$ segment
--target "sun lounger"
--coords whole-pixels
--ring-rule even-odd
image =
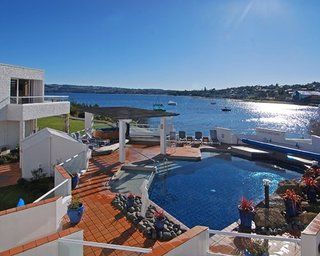
[[[178,133],[179,137],[179,141],[186,141],[186,132],[184,131],[179,131],[179,135]]]
[[[203,132],[198,131],[196,132],[195,133],[195,141],[202,141],[202,136],[203,138],[202,133]]]

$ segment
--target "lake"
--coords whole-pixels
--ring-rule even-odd
[[[167,111],[179,113],[180,115],[174,118],[174,123],[176,130],[184,130],[193,135],[195,131],[202,131],[205,135],[209,135],[209,130],[215,127],[223,127],[232,129],[237,132],[248,133],[253,133],[255,128],[258,127],[283,130],[298,136],[307,136],[309,121],[317,115],[317,108],[313,107],[290,104],[248,102],[226,99],[212,99],[184,96],[150,95],[111,94],[110,94],[64,93],[60,95],[68,95],[71,102],[91,104],[97,104],[101,106],[126,106],[152,109],[154,103],[162,103],[165,107]],[[169,100],[177,102],[177,106],[167,106]],[[225,107],[232,108],[231,112],[222,112],[221,109]],[[217,103],[212,106],[211,102]]]

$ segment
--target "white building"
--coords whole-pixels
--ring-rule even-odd
[[[87,169],[90,155],[86,145],[74,139],[66,133],[48,128],[44,128],[38,132],[24,139],[21,143],[21,155],[20,157],[22,173],[22,177],[26,179],[32,178],[32,171],[41,168],[47,176],[53,176],[54,166],[70,159],[66,165],[70,165],[70,172],[76,173]]]
[[[44,71],[42,70],[13,66],[5,64],[0,64],[0,149],[4,147],[12,149],[19,145],[22,140],[37,130],[37,119],[40,118],[65,114],[68,114],[70,110],[70,104],[65,97],[49,96],[44,96]]]

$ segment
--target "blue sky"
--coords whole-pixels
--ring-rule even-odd
[[[320,80],[320,1],[316,0],[229,0],[147,0],[143,1],[101,0],[84,1],[80,0],[1,0],[0,31],[0,62],[42,68],[46,70],[46,83],[58,83],[146,88],[195,89],[200,88],[221,88],[234,86],[277,83],[282,84],[304,83]]]

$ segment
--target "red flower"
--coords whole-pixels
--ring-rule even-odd
[[[156,219],[164,219],[165,217],[164,211],[162,210],[158,211],[157,209],[154,214]]]
[[[294,192],[293,190],[287,189],[285,193],[284,193],[282,197],[283,197],[284,200],[291,200],[296,203],[300,202],[301,201],[301,197]]]
[[[254,207],[253,202],[252,200],[248,200],[244,197],[242,197],[240,203],[239,208],[244,211],[253,211]]]

